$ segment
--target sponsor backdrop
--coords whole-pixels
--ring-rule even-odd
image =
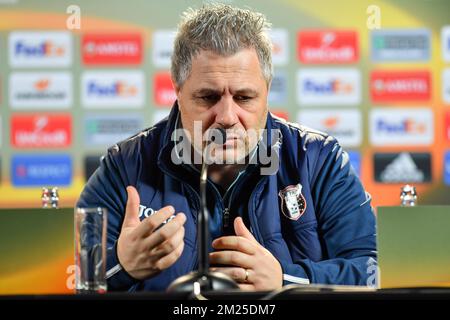
[[[241,0],[227,2],[256,9],[266,14],[273,24],[273,57],[275,73],[269,98],[270,109],[279,116],[333,134],[350,154],[350,160],[373,198],[373,207],[399,204],[400,186],[411,182],[417,187],[420,204],[450,204],[450,20],[450,2],[443,0],[376,0],[316,1],[286,0]],[[125,1],[76,1],[78,8],[71,8],[73,1],[44,1],[0,0],[0,208],[23,207],[40,207],[41,186],[58,186],[62,207],[72,207],[87,179],[97,167],[101,156],[109,146],[164,118],[175,98],[169,74],[170,60],[174,29],[182,12],[189,5],[198,7],[203,1],[170,0],[165,2],[141,0]]]

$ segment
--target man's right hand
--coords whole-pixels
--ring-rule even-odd
[[[185,230],[183,226],[186,220],[186,216],[182,213],[177,214],[176,217],[167,223],[162,227],[155,231],[161,224],[172,216],[175,212],[174,208],[170,206],[163,207],[154,214],[141,221],[139,219],[139,209],[140,199],[137,190],[131,186],[127,186],[128,197],[125,215],[117,246],[117,252],[119,261],[127,273],[137,280],[143,280],[154,276],[174,264],[181,255],[184,247],[184,238]]]

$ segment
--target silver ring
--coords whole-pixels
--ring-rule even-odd
[[[244,282],[247,282],[248,280],[249,274],[248,269],[244,269],[245,271],[245,277]]]

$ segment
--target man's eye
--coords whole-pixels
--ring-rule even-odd
[[[235,96],[234,100],[235,99],[237,101],[243,102],[250,101],[252,98],[249,96]]]
[[[207,96],[202,96],[200,97],[203,101],[208,102],[217,102],[219,99],[220,98],[216,95],[205,95]]]

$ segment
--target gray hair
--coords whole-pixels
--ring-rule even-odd
[[[255,48],[261,68],[262,74],[268,86],[273,76],[272,58],[271,54],[272,44],[267,32],[270,28],[270,24],[263,14],[222,4],[207,4],[197,10],[191,8],[184,12],[177,33],[174,44],[174,51],[172,56],[171,67],[172,79],[178,87],[181,87],[190,74],[193,58],[202,50],[211,51],[219,55],[228,56],[232,55],[243,49],[250,48]]]

